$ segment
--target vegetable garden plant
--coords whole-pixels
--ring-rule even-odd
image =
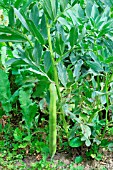
[[[25,138],[30,148],[33,138],[33,128],[39,126],[40,122],[40,118],[44,118],[45,122],[48,121],[49,129],[49,138],[48,138],[50,156],[53,157],[56,152],[58,134],[63,135],[67,140],[70,147],[79,147],[86,145],[87,147],[104,146],[105,136],[108,132],[113,133],[112,127],[113,117],[113,73],[113,23],[112,6],[113,4],[110,0],[108,4],[102,0],[36,0],[6,0],[1,0],[0,5],[4,16],[8,16],[8,23],[5,27],[4,23],[0,25],[0,48],[1,52],[0,71],[0,98],[1,106],[0,113],[1,119],[5,114],[10,118],[13,112],[18,115],[18,112],[22,116],[21,121],[25,123],[25,129],[27,129],[28,136]],[[21,143],[22,139],[21,132],[21,128],[16,127],[14,134],[14,138]],[[96,157],[96,154],[91,151],[87,153],[89,156]],[[112,144],[108,142],[106,145],[109,149]],[[0,127],[0,132],[3,133],[2,125]]]

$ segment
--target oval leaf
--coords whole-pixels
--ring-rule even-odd
[[[81,141],[79,137],[78,137],[71,139],[69,143],[70,146],[73,147],[78,147],[82,146],[83,142]]]

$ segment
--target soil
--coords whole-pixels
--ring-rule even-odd
[[[108,152],[110,151],[103,150],[102,153],[103,151],[103,156],[101,161],[98,161],[94,159],[87,160],[86,157],[81,164],[80,163],[79,166],[81,165],[84,166],[84,170],[105,170],[103,169],[108,170],[113,170],[113,152]],[[74,154],[72,158],[67,157],[70,155],[64,153],[60,154],[62,153],[57,153],[54,158],[56,163],[58,163],[58,159],[59,160],[63,162],[68,166],[69,165],[73,162],[74,162],[74,161],[75,157]],[[78,164],[73,163],[73,168],[77,167],[78,165]],[[69,170],[68,168],[65,170]]]
[[[83,162],[79,164],[73,163],[73,169],[70,169],[72,170],[76,169],[77,166],[83,166],[84,168],[84,170],[113,170],[113,152],[108,151],[104,149],[101,149],[99,152],[103,154],[102,160],[100,161],[94,160],[96,159],[92,159],[88,160],[86,157],[82,157],[84,158]],[[55,170],[61,170],[59,169],[66,170],[70,170],[69,165],[73,162],[74,162],[75,156],[76,158],[77,153],[73,153],[76,152],[76,151],[77,150],[73,149],[71,154],[69,153],[64,152],[58,153],[57,152],[55,156],[54,157],[54,162],[56,165],[59,164],[59,160],[65,164],[64,167],[58,168]],[[29,168],[30,166],[30,164],[35,162],[41,160],[41,155],[37,155],[37,157],[35,156],[36,157],[32,156],[34,157],[28,157],[23,160]],[[48,158],[48,161],[50,161],[50,158]]]
[[[64,166],[60,168],[60,167],[55,169],[57,170],[61,170],[59,169],[66,170],[70,170],[69,165],[72,164],[72,166],[71,170],[77,169],[75,168],[78,166],[83,166],[84,168],[84,170],[113,170],[113,152],[108,151],[104,149],[101,149],[99,152],[103,154],[102,160],[100,161],[94,160],[96,159],[91,159],[89,160],[85,157],[83,157],[84,159],[82,163],[78,164],[74,163],[73,164],[71,163],[75,161],[74,160],[77,154],[77,152],[74,148],[71,153],[72,154],[64,152],[58,153],[57,152],[55,156],[54,157],[54,162],[56,165],[59,164],[59,159],[61,163],[62,161]],[[38,161],[40,161],[42,158],[40,154],[36,155],[38,156],[29,156],[24,159],[23,160],[24,163],[26,163],[27,167],[30,168],[30,165],[35,162]],[[20,167],[22,165],[18,162],[17,161],[16,166]],[[0,165],[0,170],[4,170],[3,169]],[[48,158],[48,161],[50,161],[50,158]],[[85,153],[84,151],[83,155]]]

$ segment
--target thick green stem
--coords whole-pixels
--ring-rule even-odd
[[[50,25],[49,25],[47,20],[46,19],[47,23],[47,28],[48,38],[49,48],[51,56],[52,65],[54,77],[54,81],[56,85],[58,96],[59,100],[61,100],[61,95],[59,86],[58,77],[57,70],[54,58],[54,53],[53,52],[51,39],[50,30]]]
[[[55,57],[52,46],[51,36],[50,31],[51,26],[50,25],[47,18],[46,19],[47,30],[48,38],[49,48],[51,56],[52,65],[53,71],[54,83],[55,81],[58,97],[58,98],[61,104],[62,104],[62,96],[61,95],[59,84],[58,75],[56,66]],[[61,105],[60,109],[62,116],[63,124],[64,130],[65,128],[66,133],[68,133],[67,122],[66,123],[64,112],[62,108],[62,105]]]

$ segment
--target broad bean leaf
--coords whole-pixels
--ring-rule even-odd
[[[14,25],[14,21],[15,23],[14,18],[15,20],[14,15],[14,8],[11,6],[8,14],[9,18],[9,24],[12,28]]]
[[[94,20],[98,17],[99,13],[97,5],[94,3],[92,7],[91,14],[91,16]]]
[[[72,48],[76,43],[78,38],[78,34],[76,26],[73,26],[70,31],[69,41]]]
[[[77,10],[75,10],[77,17],[78,18],[84,18],[84,12],[80,5],[81,4],[77,4],[73,7]]]
[[[74,6],[78,1],[79,0],[71,0],[71,5]]]
[[[58,0],[50,0],[51,2],[52,9],[54,18],[57,16],[58,6]]]
[[[74,67],[74,70],[73,75],[76,79],[76,81],[79,77],[81,73],[81,67],[83,64],[83,60],[79,59],[81,60],[78,60]]]
[[[99,62],[87,61],[88,66],[94,71],[98,73],[102,72],[103,70],[103,69]]]
[[[61,12],[63,12],[68,4],[68,0],[61,0],[60,3],[60,8]]]
[[[1,69],[0,70],[0,102],[2,105],[2,107],[6,113],[10,112],[12,110],[12,106],[10,102],[11,94],[10,87],[10,83],[8,79],[8,75]]]
[[[92,8],[93,4],[92,3],[87,1],[86,8],[85,7],[85,12],[88,18],[89,17],[90,19]]]
[[[24,1],[22,0],[16,0],[14,4],[15,8],[17,8],[18,9],[22,3]]]
[[[17,127],[14,131],[14,135],[13,133],[14,137],[14,139],[19,142],[22,142],[22,138],[23,134],[21,130],[18,128]]]
[[[22,15],[18,9],[14,8],[14,11],[20,21],[25,28],[29,31],[29,28],[27,24],[26,20]]]
[[[46,22],[45,15],[43,13],[41,20],[40,28],[40,32],[45,39],[47,39],[47,33]]]
[[[35,4],[31,10],[30,17],[31,21],[32,20],[36,27],[38,27],[39,23],[39,11],[37,5]]]
[[[32,54],[34,58],[35,63],[39,66],[42,55],[42,47],[37,40],[36,42],[35,40],[35,45],[33,50],[33,54]]]
[[[44,55],[44,67],[46,72],[48,72],[50,68],[52,63],[51,60],[51,56],[49,51],[46,51]]]
[[[59,62],[57,67],[58,71],[58,76],[62,84],[66,87],[66,85],[68,81],[68,77],[67,73],[66,68],[62,62]]]
[[[20,41],[24,42],[22,41],[27,41],[26,37],[24,36],[26,35],[24,35],[16,29],[13,29],[6,26],[0,26],[0,31],[1,35],[0,33],[1,38],[1,42],[3,42],[6,40],[6,41],[10,41],[10,40],[14,41],[15,40],[17,42],[22,42]],[[3,37],[3,41],[2,40]]]
[[[22,112],[26,125],[29,131],[30,129],[31,128],[33,119],[37,111],[37,106],[35,102],[32,102],[31,98],[30,100],[31,95],[31,91],[30,90],[26,91],[25,92],[22,88],[19,93],[19,99],[21,106],[20,104],[22,111]]]
[[[0,37],[0,42],[25,42],[27,40],[25,38],[19,35],[13,34],[15,35],[11,35],[1,34]]]
[[[49,19],[54,20],[57,15],[58,5],[58,0],[43,0],[43,7],[46,14]]]
[[[65,43],[62,38],[62,35],[60,34],[58,34],[55,41],[55,52],[56,50],[57,54],[62,55],[64,52],[65,47]]]
[[[27,20],[27,24],[30,31],[34,37],[36,37],[39,42],[40,42],[43,46],[45,42],[43,37],[39,30],[35,25],[32,20]]]
[[[87,140],[91,135],[91,130],[89,126],[81,124],[82,133]]]
[[[72,139],[71,139],[69,143],[70,146],[73,147],[79,147],[83,145],[83,143],[79,137],[77,137]]]

